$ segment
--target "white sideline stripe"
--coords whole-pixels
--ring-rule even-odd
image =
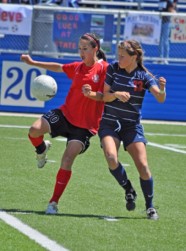
[[[186,154],[186,151],[177,149],[177,148],[166,146],[165,146],[151,142],[148,142],[149,145],[157,147],[168,150],[172,151]],[[186,135],[184,134],[172,134],[156,133],[147,133],[149,132],[145,133],[146,135],[157,136],[168,136],[172,137],[170,136],[179,137],[186,137]],[[1,127],[4,128],[23,128],[21,129],[25,128],[29,128],[28,126],[12,125],[6,125],[0,124],[0,129]],[[66,141],[66,139],[64,138],[60,138],[58,139],[57,137],[56,141]],[[16,139],[14,138],[8,138],[11,139]]]
[[[186,122],[184,121],[175,121],[159,120],[148,120],[142,119],[141,122],[145,124],[164,124],[181,125],[186,126]],[[43,114],[44,113],[39,114],[38,112],[37,114],[31,113],[24,113],[8,112],[0,112],[0,116],[9,116],[13,117],[11,116],[20,117],[25,117],[38,118],[42,116]]]
[[[22,113],[8,112],[0,112],[0,116],[9,116],[13,117],[11,116],[22,117],[26,117],[37,118],[42,116],[42,114],[38,114],[26,113]]]
[[[184,122],[178,121],[170,121],[156,120],[141,120],[142,124],[144,123],[145,124],[161,124],[166,125],[164,124],[169,125],[177,125],[186,126],[186,122],[182,121]]]
[[[172,144],[165,144],[166,146],[173,147],[181,149],[181,148],[184,149],[186,148],[186,145]]]
[[[56,141],[67,141],[67,139],[65,138],[56,138]]]
[[[186,134],[173,134],[161,133],[157,133],[145,132],[145,135],[154,136],[161,136],[176,137],[186,137]]]
[[[119,220],[113,217],[103,217],[103,219],[107,221],[114,222],[119,221]]]
[[[160,148],[168,150],[175,152],[186,154],[186,151],[171,147],[161,145],[156,143],[150,142],[148,142],[148,146],[149,145]]]
[[[36,230],[21,222],[20,220],[13,216],[8,214],[8,213],[1,211],[0,214],[0,219],[2,220],[9,225],[16,229],[20,232],[27,236],[34,241],[39,244],[43,247],[50,251],[69,251],[63,247],[47,237]]]
[[[6,125],[0,124],[0,127],[3,128],[21,128],[19,129],[23,128],[21,129],[25,128],[27,129],[30,127],[28,126],[13,125]]]
[[[154,136],[168,136],[172,137],[170,136],[181,137],[186,137],[186,134],[175,134],[161,133],[145,132],[145,135]],[[30,126],[14,125],[0,124],[0,128],[10,128],[25,129],[29,129],[30,127]],[[61,139],[57,139],[55,140],[64,141]]]

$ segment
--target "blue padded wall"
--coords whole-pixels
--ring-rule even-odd
[[[168,64],[170,65],[151,64],[146,63],[145,65],[152,73],[158,77],[162,76],[167,79],[167,98],[165,104],[159,104],[155,99],[150,93],[146,93],[145,100],[143,105],[142,116],[143,119],[165,120],[178,121],[186,121],[186,66],[184,65]],[[46,73],[54,77],[58,84],[58,92],[55,98],[50,101],[46,102],[44,107],[29,107],[25,102],[25,106],[19,106],[19,99],[15,105],[2,105],[0,102],[0,111],[13,112],[39,113],[43,113],[53,108],[60,106],[64,101],[67,93],[70,86],[71,81],[67,78],[65,74],[61,73],[48,72]],[[12,62],[13,67],[15,65],[15,61],[20,62],[20,55],[2,55],[0,59],[0,87],[2,83],[2,62],[5,61]],[[55,61],[63,63],[68,63],[78,59],[51,59],[43,57],[35,57],[35,59],[45,61]],[[25,82],[25,89],[28,88],[29,84]],[[23,69],[20,70],[24,71]]]

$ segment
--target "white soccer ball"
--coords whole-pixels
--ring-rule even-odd
[[[31,90],[32,96],[36,98],[38,100],[43,101],[47,101],[51,99],[56,95],[57,91],[57,84],[54,78],[48,75],[40,75],[36,77],[31,84]]]

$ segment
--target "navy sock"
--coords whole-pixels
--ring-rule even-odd
[[[45,151],[46,147],[46,145],[44,141],[38,146],[34,148],[36,148],[36,152],[37,154],[41,154]]]
[[[126,172],[124,168],[121,164],[120,162],[119,165],[115,170],[113,170],[109,169],[111,173],[122,187],[123,187],[125,190],[127,185],[128,179],[127,181],[127,176]]]
[[[146,203],[146,209],[154,207],[153,206],[153,179],[152,177],[148,180],[142,180],[140,177],[140,183],[144,196]]]

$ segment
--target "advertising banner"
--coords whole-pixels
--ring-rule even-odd
[[[152,15],[134,14],[130,14],[126,17],[125,24],[124,35],[124,39],[134,39],[144,44],[157,45],[159,44],[161,27],[161,18],[158,16]]]
[[[170,38],[172,43],[186,43],[186,17],[172,17],[171,20],[172,27],[171,32],[171,38]]]
[[[57,12],[54,13],[53,32],[53,39],[59,51],[66,52],[71,52],[78,53],[78,44],[80,36],[87,32],[94,33],[98,34],[102,41],[101,47],[108,53],[111,52],[112,48],[113,25],[114,19],[114,15],[108,15],[88,14],[76,13]]]
[[[32,17],[32,13],[33,7],[31,6],[22,5],[14,4],[0,4],[0,34],[19,35],[24,35],[29,36],[31,35]]]

